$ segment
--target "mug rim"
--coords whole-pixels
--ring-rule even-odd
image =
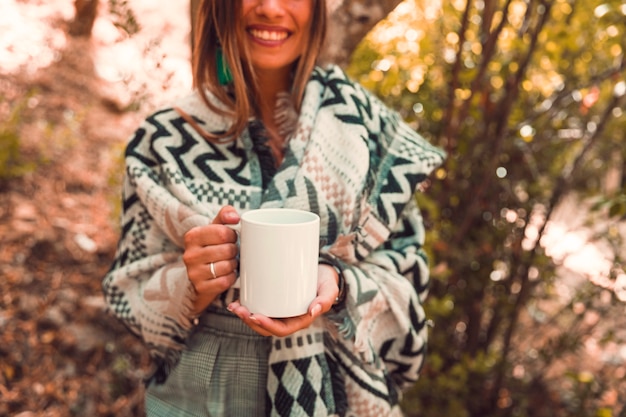
[[[241,220],[249,224],[268,226],[276,227],[287,226],[305,225],[319,222],[320,218],[319,215],[313,212],[299,209],[287,208],[260,208],[256,209],[253,209],[246,212],[241,215]],[[274,213],[289,214],[295,214],[303,217],[294,222],[281,223],[261,218],[255,218],[255,216],[261,216],[269,214],[276,214]]]

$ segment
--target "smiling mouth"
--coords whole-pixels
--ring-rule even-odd
[[[285,39],[289,36],[288,32],[284,31],[271,31],[267,30],[249,29],[249,33],[255,38],[265,41],[281,41]]]

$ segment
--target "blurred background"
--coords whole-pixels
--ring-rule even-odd
[[[324,61],[338,63],[352,76],[394,108],[422,135],[447,150],[449,158],[416,196],[425,216],[432,280],[426,307],[431,323],[429,356],[420,379],[402,401],[407,416],[452,417],[626,417],[626,275],[624,268],[626,225],[626,175],[624,171],[626,119],[626,2],[622,0],[379,0],[332,0],[331,42],[323,52]],[[0,0],[0,416],[142,416],[142,379],[149,371],[149,360],[141,344],[106,313],[99,283],[111,263],[117,241],[123,149],[138,123],[152,111],[190,90],[191,12],[197,1],[111,0]]]

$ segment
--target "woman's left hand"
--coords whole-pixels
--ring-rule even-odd
[[[235,301],[228,306],[228,309],[235,314],[251,328],[258,333],[264,336],[272,336],[285,337],[310,326],[317,317],[329,311],[332,307],[339,293],[337,273],[333,267],[325,264],[318,264],[318,279],[317,296],[311,303],[307,313],[300,316],[279,319],[275,319],[259,314],[252,314],[246,307],[241,305],[239,301]]]

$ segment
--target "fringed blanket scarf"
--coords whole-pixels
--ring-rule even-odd
[[[398,403],[401,391],[416,380],[425,356],[427,332],[422,302],[428,287],[428,270],[422,246],[425,231],[413,196],[419,185],[445,156],[406,125],[398,115],[357,84],[351,82],[337,66],[315,70],[308,85],[296,129],[288,144],[283,162],[267,187],[262,186],[260,167],[248,130],[234,141],[215,144],[203,138],[201,131],[225,131],[230,121],[209,111],[196,94],[150,116],[134,135],[127,147],[121,239],[113,266],[102,283],[109,309],[146,343],[163,376],[176,364],[193,326],[189,311],[194,294],[181,258],[184,234],[189,228],[210,223],[221,207],[229,203],[241,212],[260,207],[287,207],[313,211],[321,217],[320,252],[335,258],[342,266],[347,286],[345,306],[318,319],[310,328],[285,338],[275,338],[270,356],[267,390],[272,416],[384,416],[400,414]],[[232,289],[215,302],[223,306],[237,296]]]

